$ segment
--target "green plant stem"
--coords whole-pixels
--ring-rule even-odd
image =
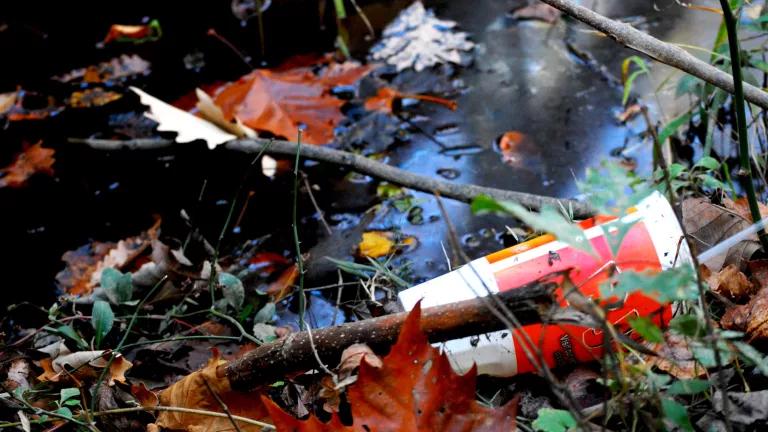
[[[145,302],[164,284],[167,279],[167,274],[159,280],[142,299],[137,306],[133,314],[119,343],[110,356],[110,358],[99,377],[94,388],[94,392],[91,397],[90,411],[95,411],[96,397],[99,389],[115,358],[116,358],[115,353],[119,353],[128,338],[142,308]]]
[[[746,193],[751,215],[754,222],[758,222],[762,219],[759,208],[752,173],[747,130],[746,113],[740,55],[740,51],[735,19],[727,0],[719,0],[723,11],[723,18],[727,34],[731,59],[731,65],[734,82],[734,102],[736,113],[737,130],[739,145],[739,154],[741,169],[747,177],[746,186]],[[758,232],[759,239],[764,250],[768,252],[768,237],[762,227]]]
[[[125,349],[146,345],[157,343],[169,342],[187,340],[225,340],[238,341],[242,338],[235,336],[204,335],[192,335],[190,336],[181,336],[165,338],[161,339],[151,340],[142,341],[124,345],[122,348]]]
[[[299,128],[297,138],[297,144],[294,168],[293,202],[292,215],[292,224],[293,234],[296,251],[296,260],[299,282],[298,286],[299,318],[299,328],[301,332],[306,329],[305,319],[306,299],[304,289],[304,265],[302,257],[298,232],[298,204],[299,182],[299,168],[301,149],[301,142],[302,132]]]

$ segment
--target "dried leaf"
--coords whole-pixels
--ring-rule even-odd
[[[158,123],[157,131],[177,132],[176,142],[185,143],[203,139],[207,144],[209,149],[213,149],[217,146],[226,142],[237,138],[237,136],[227,132],[210,122],[173,106],[154,97],[135,87],[131,87],[132,91],[139,95],[142,104],[149,106],[149,110],[145,115]]]
[[[512,13],[512,18],[520,20],[534,20],[543,21],[551,24],[556,22],[560,17],[561,11],[547,4],[536,1],[535,3],[515,9]]]
[[[723,198],[723,203],[724,207],[735,212],[744,219],[750,222],[754,222],[750,210],[748,201],[746,197],[741,197],[734,201],[728,198]],[[759,211],[762,218],[768,218],[768,206],[762,203],[758,202]]]
[[[383,361],[383,367],[377,368],[364,361],[359,366],[358,380],[348,388],[348,398],[351,408],[353,420],[353,426],[342,425],[337,414],[332,414],[330,423],[324,424],[312,415],[306,420],[298,420],[281,409],[267,398],[263,399],[277,430],[294,431],[446,431],[450,430],[481,431],[514,430],[517,404],[511,403],[499,408],[487,408],[479,404],[474,398],[476,373],[474,368],[461,377],[454,372],[446,355],[430,345],[420,326],[421,309],[418,303],[407,318],[396,343]]]
[[[357,369],[363,359],[371,366],[377,368],[381,368],[383,365],[382,361],[371,349],[367,344],[357,343],[348,347],[342,352],[340,362],[337,368],[339,378],[343,380],[352,375],[355,369]]]
[[[360,255],[364,257],[376,258],[390,254],[394,248],[393,234],[391,232],[381,231],[370,231],[362,234],[362,239],[358,247]]]
[[[53,79],[65,83],[100,83],[132,77],[138,75],[145,75],[149,73],[151,64],[135,54],[133,55],[124,55],[96,65],[73,70],[61,76],[54,76]]]
[[[427,102],[440,104],[454,111],[457,107],[457,103],[451,100],[427,95],[407,94],[401,93],[394,89],[388,87],[384,87],[379,89],[376,95],[366,99],[364,105],[365,109],[369,111],[379,111],[391,114],[394,110],[395,102],[404,98],[420,100]]]
[[[713,274],[706,280],[712,290],[726,297],[735,301],[744,301],[757,291],[756,287],[749,281],[745,274],[740,271],[735,265],[731,264],[723,268],[718,274]]]
[[[622,124],[632,119],[642,112],[642,106],[639,104],[632,104],[623,111],[616,115],[616,119]]]
[[[745,332],[750,342],[768,340],[768,288],[763,288],[745,305],[740,305],[729,308],[724,314],[719,324],[725,329]]]
[[[140,43],[148,41],[157,40],[161,34],[159,23],[157,20],[151,20],[148,24],[138,25],[113,24],[110,28],[103,42],[105,44],[115,41],[122,42],[127,42]]]
[[[223,87],[213,101],[222,109],[225,120],[239,119],[245,125],[258,131],[265,131],[275,135],[292,139],[297,136],[299,126],[305,126],[306,130],[302,135],[303,142],[309,144],[326,144],[332,142],[334,137],[334,128],[343,117],[340,108],[344,102],[331,94],[333,88],[340,85],[351,85],[370,72],[371,68],[350,61],[343,63],[330,62],[317,73],[313,67],[297,67],[290,69],[258,69],[234,82]]]
[[[665,332],[665,342],[657,344],[652,348],[658,355],[650,358],[648,361],[648,366],[654,366],[679,379],[687,379],[696,378],[706,373],[706,368],[699,364],[695,359],[687,338],[676,334]]]
[[[55,152],[53,149],[43,148],[41,142],[30,146],[25,146],[22,152],[17,154],[13,162],[5,168],[0,169],[0,188],[7,187],[17,188],[25,185],[27,180],[35,174],[40,173],[49,175],[53,175],[53,171],[52,167],[55,161],[53,156]]]
[[[232,390],[227,377],[218,377],[217,368],[227,362],[220,359],[217,351],[204,368],[185,377],[159,394],[160,405],[207,410],[208,411],[223,412],[221,406],[211,394],[211,390],[219,395],[232,414],[255,419],[263,419],[267,417],[267,413],[261,401],[257,392],[245,393]],[[232,430],[232,425],[228,418],[213,417],[188,413],[162,411],[157,418],[156,425],[167,429],[200,432],[226,430]],[[240,423],[238,425],[243,432],[260,431],[260,427],[248,424]]]
[[[396,67],[397,71],[413,67],[417,72],[438,64],[450,63],[461,64],[462,60],[462,53],[474,49],[474,43],[469,40],[467,33],[455,31],[456,22],[436,19],[432,10],[426,10],[421,1],[416,1],[412,5],[400,12],[397,18],[384,29],[382,36],[382,40],[371,49],[372,59],[383,61]]]
[[[204,118],[224,130],[241,138],[246,137],[256,137],[257,135],[254,130],[246,126],[235,116],[234,122],[226,120],[222,110],[216,105],[211,97],[203,90],[198,88],[195,90],[198,100],[196,107]]]
[[[733,211],[711,203],[707,198],[690,198],[683,201],[682,206],[682,222],[692,241],[695,253],[699,254],[749,226],[750,222]],[[704,263],[711,271],[716,272],[728,264],[735,264],[741,271],[746,267],[746,263],[755,252],[761,248],[756,235],[749,239],[741,242]]]
[[[115,92],[105,90],[101,88],[92,88],[73,92],[68,98],[67,103],[70,107],[77,108],[84,108],[102,106],[122,98],[122,94]]]
[[[25,390],[30,387],[28,380],[30,372],[29,362],[23,358],[17,358],[12,361],[10,366],[7,371],[7,376],[4,385],[5,389],[12,391],[18,388]]]
[[[107,366],[109,357],[109,353],[105,351],[82,351],[71,353],[64,351],[58,357],[51,359],[44,359],[40,361],[40,365],[45,372],[39,376],[37,380],[57,382],[63,377],[67,377],[71,374],[67,371],[76,370],[75,376],[79,379],[83,377],[95,378],[102,373],[96,371]],[[106,381],[109,386],[113,386],[115,382],[126,383],[125,373],[132,367],[132,363],[119,354],[117,354],[109,367],[109,371]]]
[[[294,264],[283,271],[276,281],[272,282],[265,292],[270,295],[274,304],[278,302],[293,291],[293,286],[298,276],[298,267]]]
[[[18,91],[11,92],[5,93],[0,94],[0,116],[3,115],[11,109],[15,105],[18,95]]]
[[[159,399],[158,395],[154,392],[148,389],[144,383],[140,382],[139,384],[135,384],[131,385],[131,393],[136,399],[142,407],[156,407],[159,403]]]

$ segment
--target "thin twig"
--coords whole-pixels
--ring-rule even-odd
[[[453,254],[453,260],[452,267],[458,267],[458,265],[462,265],[471,261],[464,251],[458,238],[458,235],[454,226],[442,202],[439,192],[433,192],[440,211],[446,225]]]
[[[308,176],[305,172],[301,171],[302,178],[309,197],[315,209],[318,214],[318,216],[328,235],[331,235],[333,232],[330,226],[326,220],[324,214],[322,210],[319,206],[313,194],[311,185],[309,181]]]
[[[298,205],[299,183],[299,166],[302,148],[301,145],[302,129],[298,129],[297,134],[297,141],[295,151],[294,178],[292,212],[292,228],[296,253],[296,262],[299,280],[298,289],[298,301],[299,329],[303,331],[307,328],[305,322],[306,302],[306,298],[304,290],[304,264],[301,252],[300,241],[298,233]]]
[[[109,410],[93,412],[92,415],[97,417],[106,415],[126,413],[145,411],[157,411],[176,412],[193,414],[223,418],[228,418],[227,414],[211,411],[181,407],[167,406],[140,406],[136,407],[120,408]],[[235,415],[231,415],[232,419],[244,423],[261,427],[267,430],[275,430],[274,425],[245,417]]]
[[[200,374],[201,378],[202,378],[205,385],[209,392],[214,398],[227,416],[237,432],[242,432],[238,424],[233,417],[233,416],[225,402],[221,398],[214,390],[204,375]]]

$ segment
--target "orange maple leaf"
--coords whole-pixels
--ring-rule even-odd
[[[310,144],[327,144],[333,140],[333,129],[343,117],[340,108],[345,102],[332,95],[331,90],[336,86],[353,84],[371,71],[372,67],[357,64],[352,62],[338,63],[331,61],[317,74],[312,67],[304,66],[287,69],[258,69],[223,88],[215,99],[216,105],[220,106],[227,121],[236,118],[252,129],[269,132],[277,136],[292,138],[296,136],[298,127],[303,125],[307,128],[303,135],[303,142]]]
[[[456,110],[458,105],[457,102],[447,99],[429,95],[411,94],[402,93],[394,89],[388,87],[384,87],[379,89],[376,95],[366,99],[364,105],[365,109],[369,111],[380,111],[391,114],[394,110],[396,101],[405,98],[421,100],[442,105],[451,110]]]
[[[329,423],[324,423],[312,416],[306,420],[299,420],[284,411],[266,397],[261,397],[278,431],[312,432],[327,431],[483,431],[514,430],[517,405],[514,401],[498,408],[483,407],[475,399],[476,368],[462,376],[454,372],[446,356],[430,345],[426,336],[420,327],[421,307],[417,304],[407,318],[396,343],[390,352],[383,360],[383,367],[377,368],[364,361],[360,364],[358,380],[348,388],[348,397],[353,417],[353,426],[344,426],[337,415],[333,414]]]
[[[42,147],[42,141],[30,146],[25,146],[22,152],[16,155],[15,160],[7,167],[0,169],[0,173],[6,174],[0,180],[0,187],[22,187],[30,177],[37,173],[44,173],[49,175],[53,175],[53,171],[52,167],[55,161],[53,157],[55,150]]]

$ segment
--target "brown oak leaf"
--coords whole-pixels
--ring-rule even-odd
[[[749,280],[746,275],[739,270],[735,265],[730,264],[717,273],[710,275],[707,279],[708,284],[712,290],[734,301],[746,301],[750,296],[756,292],[756,288]]]
[[[720,322],[721,326],[726,329],[745,332],[749,341],[752,342],[760,340],[763,341],[768,340],[768,288],[762,288],[747,304],[735,306],[726,310]]]

